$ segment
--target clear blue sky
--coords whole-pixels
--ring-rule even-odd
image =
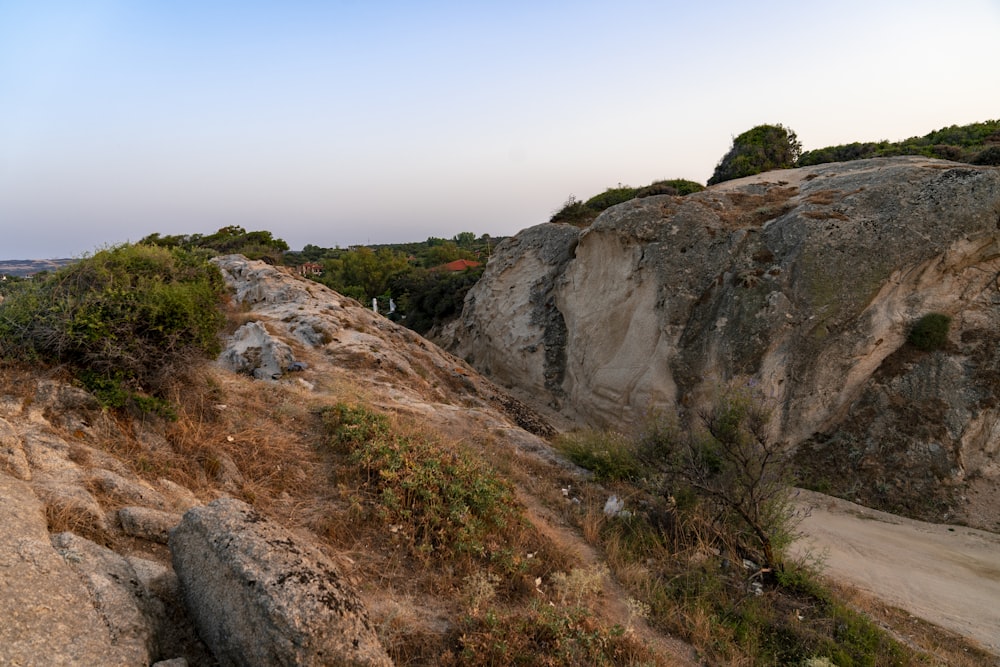
[[[639,186],[665,177],[705,181],[735,135],[761,123],[781,123],[795,130],[806,149],[859,140],[902,139],[946,126],[1000,118],[1000,0],[791,2],[445,1],[66,0],[0,0],[0,259],[73,256],[149,234],[210,233],[230,223],[270,231],[296,248],[418,240],[469,231],[500,236],[544,221],[572,194],[583,199],[620,183]]]

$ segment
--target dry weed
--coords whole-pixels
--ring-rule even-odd
[[[557,572],[552,575],[552,581],[556,592],[559,596],[561,603],[565,605],[570,600],[575,606],[579,606],[585,601],[590,600],[599,595],[603,592],[605,580],[609,573],[608,567],[603,563],[598,563],[586,568],[573,568],[569,573]]]
[[[100,517],[95,515],[91,509],[59,499],[52,499],[46,503],[44,510],[49,533],[71,532],[101,544],[107,543],[109,535]]]
[[[830,205],[844,196],[842,191],[830,189],[826,189],[810,193],[805,199],[806,202],[817,205]]]

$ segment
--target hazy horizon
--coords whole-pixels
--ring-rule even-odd
[[[72,257],[151,234],[211,233],[226,225],[268,230],[297,250],[307,243],[328,247],[450,238],[462,231],[503,236],[545,221],[571,194],[583,199],[620,183],[638,186],[669,177],[705,182],[735,135],[761,123],[780,123],[796,131],[806,150],[855,141],[900,140],[944,127],[1000,118],[1000,92],[995,67],[1000,58],[1000,1],[960,0],[946,6],[931,2],[757,3],[513,2],[494,7],[454,2],[298,2],[134,3],[123,0],[0,2],[0,260]]]

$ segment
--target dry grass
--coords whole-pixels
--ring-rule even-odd
[[[91,508],[85,507],[64,498],[51,498],[45,503],[44,510],[49,533],[70,532],[82,536],[99,544],[108,544],[111,540],[112,536],[103,524],[101,517],[94,514]]]
[[[805,202],[816,205],[830,205],[842,198],[843,192],[839,190],[829,189],[821,190],[810,193],[805,199]]]
[[[790,200],[798,194],[798,187],[771,187],[763,194],[759,195],[740,192],[730,192],[725,194],[732,207],[716,212],[728,229],[738,229],[748,227],[757,227],[769,220],[779,217],[794,208],[794,203]]]

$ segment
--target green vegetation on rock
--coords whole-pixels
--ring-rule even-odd
[[[242,227],[233,225],[222,228],[213,234],[207,235],[197,234],[162,236],[157,233],[151,234],[139,241],[139,245],[154,245],[171,248],[180,248],[191,251],[203,251],[212,255],[241,254],[251,259],[260,259],[272,264],[279,264],[283,255],[290,248],[286,242],[273,236],[270,231],[256,231],[248,232]]]
[[[720,161],[707,184],[711,185],[776,169],[794,168],[801,153],[801,144],[793,131],[780,125],[759,125],[734,138],[732,146]]]
[[[219,350],[218,336],[225,319],[220,307],[225,290],[220,272],[201,255],[179,248],[127,244],[104,250],[54,272],[19,284],[0,305],[0,352],[7,358],[34,359],[44,363],[65,364],[107,404],[118,408],[135,402],[142,391],[156,395],[173,375]]]
[[[381,513],[387,524],[401,526],[412,543],[415,553],[426,555],[446,553],[450,558],[465,556],[513,564],[513,560],[505,544],[504,533],[523,519],[512,488],[479,460],[458,450],[447,450],[440,444],[429,439],[401,434],[393,430],[387,417],[362,406],[338,404],[322,412],[322,416],[331,436],[331,444],[347,454],[351,462],[367,476],[369,486],[378,499]]]
[[[791,501],[790,461],[782,446],[767,437],[768,410],[765,403],[749,384],[724,388],[711,408],[697,414],[695,427],[680,427],[677,417],[655,417],[635,436],[587,431],[566,435],[558,445],[573,461],[595,472],[595,479],[611,485],[617,497],[627,499],[622,509],[609,503],[594,539],[607,554],[609,567],[629,593],[648,610],[648,622],[697,645],[711,664],[794,665],[825,660],[834,665],[908,664],[909,651],[869,619],[840,601],[821,579],[814,563],[787,559],[783,554],[792,537],[796,520]]]
[[[921,137],[914,137],[898,142],[883,141],[843,144],[803,152],[796,166],[808,166],[832,162],[838,162],[869,158],[908,155],[917,155],[982,165],[1000,165],[1000,119],[961,126],[954,125],[931,132]]]
[[[571,195],[561,208],[551,216],[549,223],[564,223],[582,226],[589,225],[603,210],[633,199],[659,195],[682,196],[706,189],[701,184],[685,179],[658,180],[641,188],[619,185],[614,188],[609,188],[585,201],[580,201]]]
[[[951,318],[941,313],[930,313],[920,318],[910,330],[907,340],[917,348],[926,351],[932,351],[943,348],[947,342]]]

